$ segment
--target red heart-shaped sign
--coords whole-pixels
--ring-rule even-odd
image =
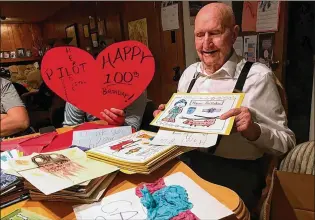
[[[41,74],[43,79],[49,88],[66,101],[72,104],[80,109],[97,117],[100,117],[100,112],[106,109],[115,108],[124,109],[139,97],[147,87],[153,77],[155,69],[154,57],[148,48],[143,44],[137,41],[123,41],[112,45],[105,49],[98,55],[96,60],[87,52],[78,48],[69,46],[63,47],[57,47],[48,51],[43,58],[41,66]]]

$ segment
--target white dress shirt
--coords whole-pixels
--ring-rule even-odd
[[[266,152],[278,155],[285,153],[295,145],[295,135],[287,126],[287,120],[285,111],[282,105],[281,100],[275,82],[275,77],[271,70],[263,64],[259,63],[254,63],[249,72],[243,88],[245,95],[242,106],[249,108],[254,121],[260,126],[261,134],[259,138],[255,141],[250,141],[245,138],[238,132],[234,132],[227,136],[223,136],[219,145],[216,150],[215,155],[226,158],[252,160],[259,158]],[[197,71],[200,75],[191,91],[195,93],[209,93],[232,92],[234,88],[240,73],[246,61],[246,60],[239,56],[234,52],[230,58],[219,70],[212,74],[208,75],[202,71],[202,65],[200,62],[190,65],[184,72],[178,84],[178,92],[186,92],[193,77]]]

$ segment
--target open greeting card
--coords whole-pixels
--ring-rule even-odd
[[[164,111],[159,114],[151,123],[152,125],[170,129],[192,132],[208,133],[213,134],[229,135],[234,122],[234,116],[226,120],[220,120],[219,117],[231,109],[234,108],[240,107],[244,97],[244,93],[201,93],[197,94],[189,93],[175,93],[168,102]]]
[[[77,206],[73,207],[77,220],[93,219],[98,219],[115,220],[119,219],[140,220],[160,220],[169,219],[173,220],[188,219],[221,219],[233,215],[233,212],[204,190],[185,174],[179,172],[158,180],[156,183],[141,184],[136,188],[129,189],[103,198],[100,202],[96,203]]]

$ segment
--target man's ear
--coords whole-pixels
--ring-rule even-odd
[[[240,28],[238,25],[235,25],[233,28],[233,38],[232,36],[233,44],[234,44],[239,34]]]

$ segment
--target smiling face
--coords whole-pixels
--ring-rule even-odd
[[[223,66],[223,65],[228,59],[230,55],[235,41],[238,33],[238,26],[235,25],[233,13],[227,6],[221,3],[211,3],[200,10],[196,18],[195,23],[195,28],[194,32],[195,36],[195,44],[198,56],[203,63],[205,69],[208,74],[212,74]]]

